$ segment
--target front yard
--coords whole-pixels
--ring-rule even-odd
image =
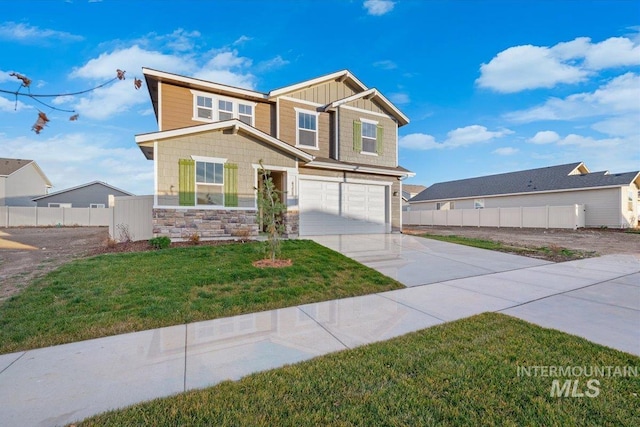
[[[145,425],[168,426],[205,425],[226,426],[380,426],[426,426],[430,425],[473,426],[571,426],[639,426],[640,376],[526,376],[521,369],[537,366],[587,368],[606,366],[640,368],[640,358],[595,344],[581,338],[543,328],[500,314],[486,313],[477,316],[437,326],[387,341],[324,356],[302,363],[248,376],[237,382],[228,381],[207,389],[193,391],[136,405],[126,409],[96,416],[77,425],[86,426],[136,426]],[[557,396],[551,396],[554,379],[561,384],[571,380],[572,387]],[[589,389],[586,382],[593,379],[598,381]],[[576,394],[572,386],[577,380]]]
[[[292,259],[293,266],[285,268],[255,268],[251,262],[263,257],[262,244],[257,242],[167,249],[143,252],[108,254],[76,260],[38,279],[18,294],[0,304],[0,354],[112,335],[309,303],[403,288],[401,284],[344,256],[311,241],[289,240],[282,243],[282,257]]]

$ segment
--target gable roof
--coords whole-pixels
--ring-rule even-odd
[[[44,199],[49,197],[76,190],[82,188],[91,186],[97,184],[104,186],[128,195],[133,196],[134,194],[124,190],[118,188],[101,181],[96,180],[88,183],[65,189],[61,190],[31,199],[34,201]]]
[[[47,187],[52,187],[52,184],[41,169],[34,160],[20,159],[0,158],[0,176],[8,177],[8,176],[29,165],[32,165],[41,176]]]
[[[457,199],[463,198],[547,192],[563,190],[595,188],[623,186],[640,179],[640,171],[612,174],[605,171],[590,173],[582,162],[574,163],[479,177],[433,184],[409,201],[414,202]]]
[[[363,92],[358,93],[342,99],[334,101],[326,106],[325,105],[325,110],[331,110],[341,105],[349,103],[359,99],[375,99],[382,104],[385,109],[391,113],[398,122],[398,126],[402,126],[409,123],[409,118],[405,115],[393,104],[376,89],[372,88]]]
[[[271,98],[282,96],[288,93],[294,92],[323,83],[334,80],[342,82],[345,81],[349,81],[362,91],[369,89],[348,70],[340,70],[342,71],[335,72],[312,79],[303,81],[298,83],[270,91],[268,95]]]
[[[223,121],[169,130],[136,135],[135,140],[149,161],[153,159],[153,150],[144,144],[164,139],[218,130],[232,129],[235,131],[241,131],[250,135],[280,150],[307,162],[313,160],[313,156],[295,147],[285,143],[237,119],[232,119]]]

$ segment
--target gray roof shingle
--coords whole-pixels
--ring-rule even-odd
[[[628,185],[637,177],[640,171],[611,174],[603,171],[581,174],[570,175],[582,162],[540,168],[459,180],[434,184],[410,200],[411,202],[454,199],[472,197],[490,196],[504,194],[511,194],[532,193],[559,190]]]
[[[25,166],[33,162],[32,160],[18,159],[4,158],[0,158],[0,176],[6,176],[10,175]]]

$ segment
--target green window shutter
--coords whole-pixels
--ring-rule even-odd
[[[360,121],[355,120],[353,123],[353,147],[354,151],[359,152],[363,151],[362,150],[362,125]]]
[[[226,163],[224,165],[224,184],[225,202],[225,206],[230,207],[238,207],[238,164]]]
[[[383,142],[384,138],[384,130],[383,126],[379,125],[377,126],[376,143],[376,151],[378,155],[382,155],[383,153],[383,148],[384,146]]]
[[[195,206],[195,161],[191,159],[179,159],[179,206]]]

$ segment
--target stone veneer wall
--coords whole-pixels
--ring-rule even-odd
[[[258,236],[259,229],[256,210],[217,210],[185,209],[164,209],[153,209],[153,232],[155,236],[165,236],[175,239],[186,239],[196,233],[203,239],[230,237],[254,238]]]
[[[299,213],[296,209],[296,211],[287,211],[284,215],[284,225],[285,227],[284,236],[288,238],[297,238],[299,235]]]

